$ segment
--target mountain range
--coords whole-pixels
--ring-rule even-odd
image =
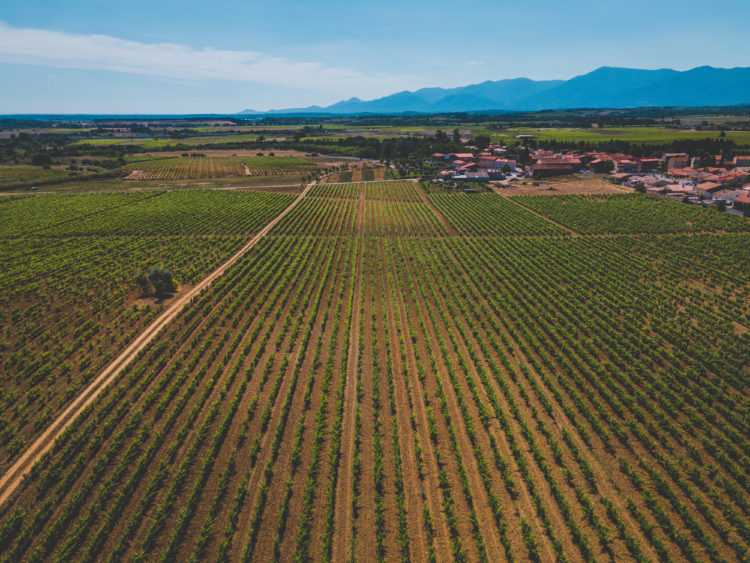
[[[539,81],[523,78],[488,81],[463,87],[449,88],[434,87],[402,92],[367,101],[354,97],[326,107],[315,106],[259,112],[245,109],[241,114],[363,114],[440,113],[493,111],[529,111],[588,108],[620,108],[680,106],[687,107],[744,105],[750,103],[750,68],[737,68],[727,69],[704,66],[685,71],[666,69],[650,70],[604,67],[568,80],[555,80]]]

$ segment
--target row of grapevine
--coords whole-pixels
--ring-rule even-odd
[[[33,236],[12,236],[4,240],[0,255],[5,268],[0,283],[0,330],[0,364],[3,373],[0,400],[0,447],[4,452],[2,466],[12,463],[34,436],[38,436],[104,367],[158,315],[164,306],[152,298],[143,300],[135,276],[156,266],[172,270],[180,287],[191,286],[237,251],[248,239],[236,236],[175,236],[169,233],[204,235],[224,213],[225,223],[219,229],[246,235],[259,229],[293,200],[292,196],[273,194],[251,194],[232,198],[218,192],[204,190],[167,193],[146,197],[132,195],[42,196],[26,199],[31,209],[18,208],[18,216],[34,217],[50,226]],[[114,231],[127,231],[131,236],[108,236]],[[72,216],[67,221],[59,217],[60,209]],[[213,220],[207,206],[217,205]],[[74,236],[83,232],[100,235],[92,237]],[[193,218],[202,220],[191,224],[185,214]],[[54,231],[57,237],[40,237]],[[158,237],[144,236],[161,233]]]
[[[463,235],[566,235],[567,231],[525,210],[507,199],[495,194],[438,194],[430,193],[429,199],[459,233]]]
[[[748,406],[750,246],[747,234],[591,237],[507,235],[558,235],[565,231],[495,194],[480,209],[471,195],[439,196],[431,200],[459,233],[448,238],[443,221],[423,199],[414,184],[317,187],[265,239],[188,307],[69,429],[0,514],[0,556],[13,560],[76,559],[397,560],[745,560],[750,544],[747,495],[750,491]]]
[[[244,168],[241,161],[232,157],[180,157],[164,159],[145,160],[131,163],[127,165],[127,170],[140,172],[139,179],[176,179],[209,178],[232,176],[241,176],[245,174]]]
[[[716,231],[750,231],[750,223],[744,218],[721,212],[715,209],[703,208],[660,197],[637,194],[596,195],[518,196],[512,198],[527,207],[545,215],[577,232],[594,234],[611,233],[670,233]]]
[[[138,201],[130,205],[106,210],[79,220],[50,227],[40,232],[40,236],[60,237],[75,236],[146,235],[247,235],[259,230],[293,201],[296,197],[288,194],[227,190],[174,190],[155,197]]]
[[[127,193],[100,193],[69,195],[49,195],[8,199],[0,208],[0,237],[26,236],[41,232],[48,228],[70,224],[82,218],[124,206],[128,206],[152,197],[159,196],[162,192],[129,192]]]
[[[162,158],[147,159],[129,163],[125,170],[136,173],[139,180],[214,178],[251,175],[274,175],[305,172],[317,166],[312,162],[299,157],[275,156],[236,157],[217,157],[192,156],[188,157]]]

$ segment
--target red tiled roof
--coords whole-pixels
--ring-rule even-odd
[[[712,182],[705,182],[696,186],[696,189],[703,191],[710,191],[719,189],[722,187],[721,184],[716,183]]]
[[[574,165],[565,161],[551,162],[541,162],[534,165],[534,169],[547,170],[553,170],[557,169],[564,170],[570,169],[571,171],[574,167]]]

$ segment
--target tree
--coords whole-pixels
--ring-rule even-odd
[[[507,163],[506,163],[501,167],[501,171],[505,174],[507,174],[511,172],[511,166]]]
[[[154,287],[157,297],[162,297],[166,294],[175,291],[177,287],[172,274],[170,271],[162,268],[152,268],[148,274],[148,279]]]
[[[614,161],[610,160],[605,160],[595,164],[590,164],[590,167],[594,173],[608,173],[614,171],[615,167]]]
[[[461,142],[461,138],[459,129],[457,128],[453,130],[453,140],[455,143],[459,143]]]
[[[487,148],[491,143],[491,138],[487,135],[479,135],[474,138],[473,144],[479,149],[483,150]]]
[[[149,293],[151,286],[151,284],[146,274],[142,272],[136,277],[135,281],[140,289],[142,294],[145,295]]]
[[[517,158],[518,162],[522,165],[526,165],[527,164],[531,161],[530,152],[528,148],[524,147],[519,153]]]
[[[51,157],[45,153],[40,153],[33,155],[31,161],[32,165],[37,166],[47,166],[51,165],[52,161]]]

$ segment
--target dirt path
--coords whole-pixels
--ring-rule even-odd
[[[240,186],[234,186],[211,188],[207,189],[222,190],[258,190],[264,188],[299,188],[299,184],[272,184],[274,185],[258,184],[260,185]]]
[[[120,371],[137,356],[160,331],[170,322],[204,289],[220,276],[254,246],[286,215],[305,197],[314,183],[311,183],[289,206],[270,222],[245,245],[241,249],[188,292],[171,303],[169,307],[150,325],[111,363],[102,371],[80,395],[76,397],[48,428],[35,440],[0,479],[0,507],[4,504],[22,483],[26,475],[45,453],[51,449],[56,439],[73,423],[76,418],[87,406],[91,404],[106,387],[115,380]]]
[[[419,184],[418,180],[414,180],[415,188],[420,195],[423,201],[432,211],[435,215],[445,227],[450,236],[458,236],[458,233],[454,227],[449,223],[447,219],[429,199],[427,195]]]
[[[580,233],[576,232],[562,224],[557,222],[542,214],[520,203],[513,198],[496,191],[494,192],[504,198],[508,201],[541,218],[552,224],[553,224],[569,232],[573,236],[580,236]]]
[[[332,561],[345,561],[353,538],[353,509],[352,502],[353,488],[354,434],[355,430],[356,390],[357,368],[359,360],[359,332],[361,312],[360,304],[362,292],[363,219],[365,199],[363,190],[360,186],[360,193],[355,232],[359,239],[359,247],[357,257],[353,306],[350,326],[349,349],[347,359],[342,438],[343,455],[341,461],[341,468],[344,472],[339,475],[335,504],[334,521],[334,537],[332,549]]]
[[[129,175],[124,178],[127,180],[139,180],[146,179],[146,171],[142,170],[132,170]]]

